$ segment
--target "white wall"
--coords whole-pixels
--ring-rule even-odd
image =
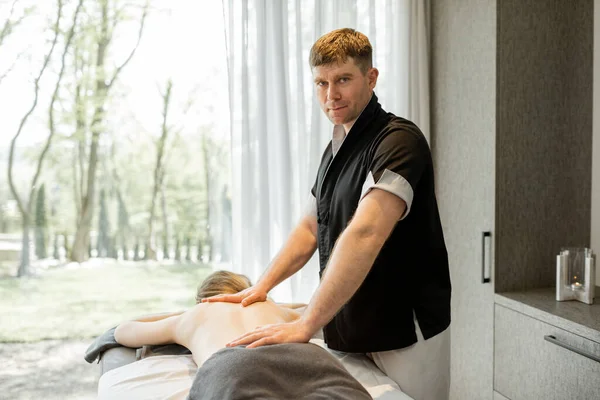
[[[592,205],[591,210],[591,247],[597,255],[597,274],[596,281],[598,286],[600,286],[600,0],[594,0],[594,56],[593,63],[594,67],[593,76],[593,139],[592,162],[592,197],[591,201]]]

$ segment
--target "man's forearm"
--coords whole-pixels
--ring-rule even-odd
[[[385,241],[381,236],[374,235],[371,231],[360,229],[352,229],[350,225],[341,235],[335,246],[319,287],[313,296],[302,318],[313,333],[326,325],[352,296],[361,285],[373,264]]]
[[[268,292],[280,283],[294,274],[304,266],[312,256],[317,248],[317,244],[315,236],[311,230],[309,224],[304,220],[291,233],[283,247],[271,263],[269,267],[258,282],[265,287]]]
[[[291,322],[264,326],[246,334],[227,344],[228,347],[243,345],[253,348],[271,344],[296,342],[301,343],[307,342],[317,331],[328,323],[350,299],[366,278],[384,244],[391,234],[406,209],[406,203],[399,197],[382,189],[373,188],[361,201],[350,223],[337,240],[320,284],[303,315],[297,320]],[[316,219],[309,220],[312,233],[316,231]]]

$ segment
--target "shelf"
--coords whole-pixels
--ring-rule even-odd
[[[599,343],[600,343],[600,287],[596,287],[596,294],[595,303],[590,305],[576,301],[567,301],[559,302],[555,300],[555,288],[536,289],[519,292],[504,292],[495,294],[495,302],[499,304],[524,314]]]

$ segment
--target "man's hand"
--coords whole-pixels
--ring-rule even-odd
[[[262,287],[257,284],[239,292],[235,294],[222,294],[202,299],[202,302],[224,302],[241,303],[242,306],[248,306],[256,302],[261,302],[266,301],[268,291]]]
[[[309,341],[314,333],[301,319],[293,322],[287,323],[267,325],[257,328],[253,331],[247,333],[228,343],[225,347],[233,347],[241,345],[247,345],[247,348],[254,348],[266,345],[285,343],[305,343]]]

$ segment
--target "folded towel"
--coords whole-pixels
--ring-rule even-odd
[[[372,399],[366,390],[330,353],[318,346],[310,343],[288,343],[259,347],[252,350],[244,347],[224,348],[212,355],[198,370],[188,396],[189,400],[301,399],[357,400]]]
[[[97,359],[99,360],[104,352],[112,348],[123,346],[115,340],[114,333],[117,327],[113,327],[97,337],[87,349],[84,356],[85,360],[89,363],[93,363]],[[151,356],[164,355],[182,355],[191,354],[190,350],[183,346],[176,344],[168,344],[166,345],[155,345],[143,346],[143,347],[137,359],[146,358]]]
[[[112,348],[122,346],[114,339],[114,333],[117,327],[115,326],[96,338],[93,342],[87,349],[84,356],[85,360],[89,363],[93,363],[97,358],[101,357],[102,353]]]

